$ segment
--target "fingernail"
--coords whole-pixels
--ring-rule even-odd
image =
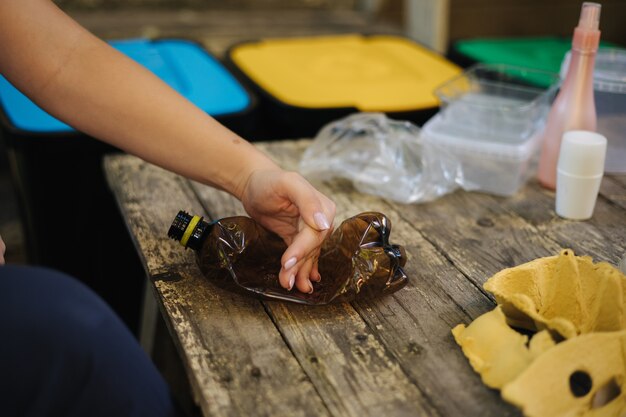
[[[297,262],[297,261],[296,257],[291,257],[285,262],[284,267],[285,270],[291,269]]]
[[[309,289],[308,293],[310,294],[313,293],[314,290],[311,282],[309,280]]]
[[[295,282],[295,276],[293,273],[289,278],[289,286],[288,290],[290,291],[293,287]]]
[[[321,280],[321,275],[318,273],[315,277],[311,277],[311,279],[317,282],[320,282]]]
[[[329,224],[328,220],[324,214],[320,212],[318,212],[314,214],[314,219],[317,226],[320,230],[326,230],[330,228],[330,224]]]

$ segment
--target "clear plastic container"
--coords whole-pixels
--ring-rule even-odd
[[[473,134],[469,133],[459,134],[458,126],[449,122],[443,114],[438,114],[427,122],[422,128],[421,137],[425,146],[431,146],[452,158],[456,159],[460,166],[455,182],[467,191],[480,191],[502,196],[509,196],[515,194],[535,171],[543,126],[539,125],[527,140],[515,142],[495,141],[485,140],[480,133]]]
[[[489,64],[477,64],[436,89],[435,93],[441,102],[440,114],[447,131],[481,141],[509,143],[523,143],[536,133],[537,127],[543,124],[560,80],[558,74],[548,72],[505,65]]]
[[[626,173],[626,50],[614,48],[601,49],[597,52],[594,71],[594,94],[597,116],[597,132],[601,134],[607,138],[607,153],[605,163],[605,173]],[[569,63],[569,52],[564,58],[561,69],[561,74],[566,73]]]

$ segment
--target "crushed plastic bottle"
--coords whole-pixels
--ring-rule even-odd
[[[344,221],[322,245],[318,266],[322,281],[312,283],[315,291],[309,295],[296,290],[288,291],[279,285],[278,276],[281,266],[280,260],[287,246],[280,237],[264,228],[249,217],[241,216],[224,218],[210,223],[197,216],[180,211],[174,220],[167,236],[196,251],[198,264],[203,274],[213,283],[228,290],[265,299],[288,301],[311,305],[318,305],[377,297],[397,291],[407,283],[408,279],[403,269],[406,262],[406,255],[403,247],[389,243],[391,223],[385,215],[375,212],[365,212]]]

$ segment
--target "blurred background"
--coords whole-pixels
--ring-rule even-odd
[[[483,37],[516,37],[557,36],[570,37],[577,20],[582,2],[577,0],[417,0],[56,0],[55,3],[96,35],[105,39],[179,37],[197,39],[211,52],[220,58],[230,46],[239,42],[267,37],[284,37],[344,33],[381,33],[405,35],[442,54],[449,54],[457,41]],[[17,263],[26,263],[24,238],[9,176],[9,169],[4,150],[0,142],[0,233],[7,245],[6,261]],[[602,39],[622,46],[626,45],[626,0],[607,0],[602,2],[602,16],[601,21]]]
[[[477,37],[543,36],[548,35],[570,36],[574,24],[577,20],[582,2],[575,0],[417,0],[180,0],[56,0],[57,4],[95,32],[104,36],[120,36],[160,33],[167,36],[178,30],[191,30],[194,36],[215,36],[225,40],[261,36],[298,35],[323,32],[343,32],[357,29],[373,31],[384,28],[403,33],[443,54],[455,40]],[[607,0],[602,2],[602,39],[623,44],[626,40],[626,28],[622,23],[626,15],[626,3],[622,0]],[[216,46],[218,40],[207,40]]]
[[[260,39],[348,33],[401,35],[410,38],[463,66],[469,63],[458,61],[454,50],[458,42],[478,38],[510,38],[561,37],[569,42],[583,3],[579,0],[276,0],[55,0],[56,4],[94,34],[106,40],[142,38],[184,38],[198,41],[217,58],[224,58],[228,48],[241,42]],[[20,177],[8,159],[6,142],[0,139],[0,233],[7,246],[6,261],[17,264],[30,262],[28,254],[28,237],[25,231],[23,210],[18,202],[14,178]],[[142,268],[137,259],[126,259],[125,274],[138,277],[133,285],[128,284],[126,297],[119,298],[118,287],[112,285],[95,288],[119,313],[131,329],[136,332],[139,326],[141,298],[144,284]],[[626,47],[626,0],[607,0],[602,2],[601,28],[603,41]],[[191,413],[195,413],[180,363],[176,361],[176,353],[170,341],[152,352],[153,357]],[[109,219],[118,237],[107,237],[119,245],[120,253],[135,254],[119,216]],[[112,251],[106,245],[102,255],[88,267],[97,271],[108,284],[110,276],[118,275],[114,268],[109,270]],[[169,341],[165,327],[160,323],[155,340]],[[101,208],[111,215],[116,211],[111,196],[101,195],[111,205]]]

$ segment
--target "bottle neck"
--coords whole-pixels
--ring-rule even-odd
[[[581,12],[579,23],[574,29],[569,67],[562,88],[579,98],[589,93],[593,94],[593,76],[595,56],[599,46],[601,32],[598,28],[600,5],[595,3],[584,3]]]
[[[582,6],[580,18],[578,24],[574,29],[568,70],[562,85],[560,95],[569,95],[573,94],[578,98],[590,92],[593,93],[593,73],[595,60],[595,56],[599,46],[601,33],[599,29],[600,4],[584,2]]]
[[[600,38],[600,30],[592,30],[575,27],[572,42],[572,52],[576,51],[582,54],[595,54],[598,50]]]

